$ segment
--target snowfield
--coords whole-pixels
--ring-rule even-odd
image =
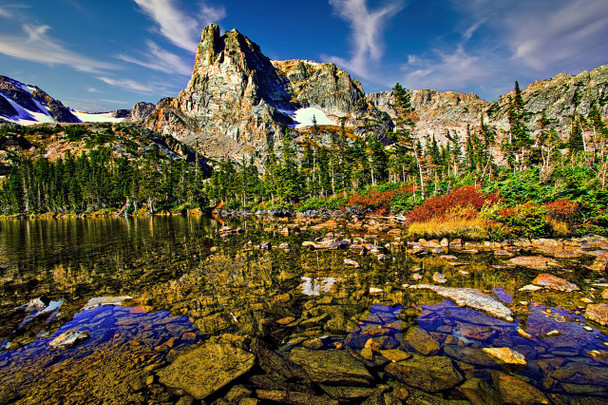
[[[310,126],[313,126],[313,118],[316,119],[317,125],[329,125],[334,126],[339,125],[337,121],[328,117],[325,112],[317,108],[311,107],[307,107],[295,111],[281,110],[280,111],[289,116],[296,122],[295,128],[298,129]]]
[[[74,114],[79,120],[83,122],[98,123],[120,123],[125,121],[125,118],[117,118],[112,116],[112,113],[89,113],[75,110],[71,110],[72,114]]]

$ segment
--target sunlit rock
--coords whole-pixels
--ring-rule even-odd
[[[212,394],[247,372],[252,368],[255,362],[255,355],[228,344],[217,344],[209,343],[180,356],[166,368],[160,370],[157,374],[161,383],[169,387],[184,390],[197,399],[202,399]]]

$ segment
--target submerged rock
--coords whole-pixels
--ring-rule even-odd
[[[433,281],[440,284],[443,284],[447,282],[447,280],[441,273],[437,272],[433,274]]]
[[[68,330],[58,336],[52,340],[49,344],[52,348],[59,349],[65,349],[73,347],[81,343],[86,340],[90,337],[89,333],[85,332],[78,331],[72,330]]]
[[[419,327],[411,327],[407,332],[404,337],[404,343],[405,343],[416,351],[424,355],[427,355],[435,353],[439,351],[440,347],[436,340],[427,332]]]
[[[548,274],[542,274],[538,275],[532,282],[532,284],[549,288],[555,290],[568,292],[581,290],[577,285],[559,277]]]
[[[89,299],[87,303],[83,308],[83,310],[91,309],[96,307],[105,305],[116,306],[121,306],[124,301],[132,299],[132,297],[128,296],[122,296],[116,297],[106,296],[104,297],[96,297]]]
[[[400,381],[404,383],[421,389],[428,392],[437,392],[452,388],[463,381],[463,377],[454,367],[452,362],[448,357],[440,356],[423,356],[415,354],[409,359],[398,362],[389,363],[385,368],[386,372],[394,376]]]
[[[467,288],[445,287],[426,284],[421,284],[408,287],[414,289],[429,289],[444,297],[451,299],[459,306],[465,306],[482,311],[486,312],[496,317],[504,319],[510,322],[513,322],[512,311],[503,304],[492,297],[478,290],[471,288]]]
[[[533,386],[517,378],[498,371],[493,371],[492,374],[493,383],[499,394],[503,403],[506,404],[529,405],[546,404],[550,403],[548,399],[543,393]]]
[[[497,392],[485,381],[479,378],[472,378],[467,380],[458,388],[469,401],[474,405],[497,405],[501,404],[500,398]]]
[[[374,379],[362,363],[355,359],[348,351],[342,350],[327,350],[319,351],[302,348],[295,348],[288,354],[288,359],[294,363],[304,368],[311,380],[320,383],[327,384],[364,385],[368,385]]]
[[[209,343],[180,356],[167,367],[158,371],[159,381],[163,384],[171,388],[181,389],[200,400],[215,392],[242,375],[248,372],[253,366],[255,362],[255,355],[228,344],[219,344]]]

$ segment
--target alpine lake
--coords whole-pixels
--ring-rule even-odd
[[[478,242],[405,240],[400,223],[384,219],[321,220],[303,217],[293,218],[222,220],[198,216],[147,217],[143,218],[72,218],[0,220],[0,403],[35,404],[271,404],[278,403],[297,404],[595,404],[608,403],[608,327],[601,325],[608,320],[605,263],[608,239],[595,236],[563,240],[527,240],[498,243]]]

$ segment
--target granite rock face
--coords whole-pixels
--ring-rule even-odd
[[[155,107],[152,103],[140,102],[135,104],[130,113],[130,117],[129,117],[132,122],[138,122],[145,119],[151,114]]]
[[[145,125],[163,134],[170,134],[213,157],[235,158],[267,150],[268,146],[275,144],[287,128],[295,124],[291,115],[296,110],[309,107],[318,108],[334,119],[338,126],[341,118],[354,125],[372,112],[377,113],[384,118],[384,124],[390,127],[390,118],[365,102],[363,89],[358,81],[351,79],[349,74],[330,63],[319,63],[295,60],[278,62],[271,60],[262,53],[259,46],[236,30],[231,30],[220,36],[218,25],[210,25],[203,30],[195,61],[192,77],[187,86],[175,99],[162,99],[145,121]],[[355,108],[361,99],[360,110],[357,114]]]

